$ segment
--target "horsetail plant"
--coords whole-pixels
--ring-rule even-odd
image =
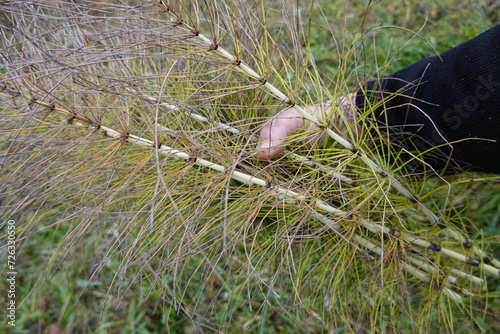
[[[488,241],[464,236],[474,228],[456,207],[470,185],[463,178],[484,180],[484,175],[447,178],[407,172],[407,158],[390,146],[370,119],[370,109],[357,117],[363,131],[358,135],[336,107],[332,108],[347,130],[345,135],[329,120],[307,113],[305,106],[321,100],[334,100],[363,86],[355,77],[369,31],[357,30],[349,47],[339,45],[337,57],[342,60],[332,83],[324,78],[309,51],[314,24],[301,16],[313,16],[319,3],[307,9],[308,14],[284,1],[122,1],[118,4],[90,1],[57,1],[1,3],[1,126],[2,150],[1,203],[3,221],[15,219],[22,260],[28,261],[34,241],[48,233],[51,243],[45,271],[19,304],[26,305],[47,281],[66,268],[80,267],[76,279],[86,278],[89,294],[117,296],[124,304],[129,293],[142,293],[164,317],[167,330],[186,320],[199,332],[244,330],[265,332],[278,320],[298,332],[351,331],[453,331],[461,324],[479,323],[478,314],[492,312],[485,301],[493,300],[492,284],[500,275],[500,264],[488,248]],[[274,161],[255,160],[257,133],[273,114],[292,105],[318,129],[291,135],[289,151]],[[422,159],[416,152],[411,159]],[[110,280],[105,273],[114,272]]]
[[[253,70],[238,57],[233,55],[213,40],[206,37],[194,28],[189,26],[168,4],[166,0],[155,0],[155,2],[169,14],[173,17],[172,24],[177,27],[181,26],[187,30],[190,34],[206,43],[207,50],[216,52],[231,62],[239,69],[261,83],[261,88],[268,91],[282,103],[288,107],[294,107],[305,119],[317,125],[319,129],[329,136],[353,155],[356,156],[382,177],[389,177],[391,185],[402,195],[417,205],[419,210],[434,224],[442,228],[454,238],[461,242],[467,247],[473,247],[474,251],[482,257],[486,257],[490,261],[495,261],[495,266],[500,266],[500,262],[494,259],[489,259],[486,254],[471,244],[467,238],[458,234],[455,230],[451,229],[447,226],[413,194],[408,190],[394,177],[385,171],[354,145],[334,130],[325,125],[325,120],[320,120],[316,115],[311,114],[274,86],[265,78]]]
[[[80,117],[67,110],[55,106],[54,104],[41,101],[36,98],[30,98],[26,96],[26,100],[30,100],[32,102],[48,108],[51,111],[56,111],[68,116],[67,122],[71,123],[77,120],[81,122],[77,125],[91,127],[96,130],[102,130],[106,136],[119,139],[123,139],[132,144],[157,149],[159,153],[175,159],[179,159],[222,173],[226,173],[230,171],[228,177],[241,183],[246,184],[251,184],[263,187],[269,189],[273,197],[277,197],[287,202],[291,202],[299,205],[307,200],[307,196],[278,186],[273,186],[271,182],[236,170],[232,170],[228,167],[217,164],[201,158],[193,157],[186,153],[178,150],[129,133],[126,134],[85,117]],[[398,231],[394,230],[390,230],[378,224],[365,220],[359,217],[355,217],[363,227],[372,232],[383,235],[389,234],[395,236],[405,239],[408,243],[420,246],[424,249],[429,249],[437,252],[441,252],[445,255],[471,265],[478,266],[494,275],[500,276],[498,269],[490,265],[478,261],[432,243],[417,239],[415,237],[402,234]],[[314,208],[328,213],[334,216],[344,218],[350,217],[349,219],[353,218],[351,213],[338,209],[319,199],[315,199],[312,203],[306,203]],[[334,221],[315,211],[311,211],[314,216],[328,227],[336,231],[340,231],[339,221]],[[362,244],[369,249],[381,255],[382,250],[369,241],[360,236],[355,234],[354,237],[358,243]],[[410,261],[415,263],[419,263],[419,266],[424,267],[431,271],[436,269],[432,267],[428,267],[427,263],[409,257]],[[21,96],[21,93],[9,91],[11,96]],[[6,86],[2,90],[9,90]],[[168,131],[167,127],[162,128]],[[472,275],[471,279],[476,278]]]

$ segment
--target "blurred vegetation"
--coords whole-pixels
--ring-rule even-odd
[[[240,266],[238,258],[228,258],[220,280],[213,276],[209,282],[204,279],[204,272],[195,270],[203,259],[202,255],[194,256],[188,264],[196,275],[189,278],[189,284],[184,287],[186,295],[191,296],[203,314],[185,314],[175,303],[176,298],[167,299],[162,296],[171,293],[168,286],[175,279],[166,275],[151,285],[149,277],[133,276],[145,269],[135,264],[126,276],[121,275],[123,257],[109,257],[110,249],[121,248],[118,235],[111,222],[97,215],[93,220],[101,233],[71,235],[72,229],[80,223],[79,216],[94,214],[83,210],[63,223],[54,224],[60,211],[70,210],[70,206],[55,196],[47,201],[44,223],[36,226],[37,232],[22,244],[16,264],[18,269],[17,284],[17,326],[9,331],[13,333],[208,333],[220,330],[214,325],[228,321],[227,333],[330,333],[366,332],[364,328],[354,328],[347,325],[333,329],[324,326],[319,315],[312,311],[308,314],[291,309],[287,312],[279,308],[279,297],[263,291],[256,291],[252,300],[236,295],[231,296],[231,289],[221,289],[221,285],[231,283],[238,285],[253,279],[231,269]],[[347,79],[352,87],[359,79],[360,72],[366,74],[364,79],[393,72],[423,58],[435,55],[475,36],[489,27],[500,22],[500,7],[497,1],[447,0],[399,0],[367,1],[320,0],[316,1],[298,1],[304,21],[299,24],[310,36],[310,51],[324,80],[334,84],[339,66],[343,66],[336,55],[340,44],[348,48],[359,38],[359,29],[368,32],[356,59],[357,63],[348,64]],[[496,181],[491,181],[464,185],[453,209],[480,227],[494,254],[500,254],[500,188]],[[483,313],[472,311],[470,319],[454,319],[461,325],[452,327],[456,333],[496,332],[500,327],[500,299],[488,301],[487,311]],[[411,317],[405,314],[393,314],[398,319],[387,319],[387,327],[378,329],[383,333],[399,333],[392,325],[396,322],[408,333],[412,332],[413,325]],[[270,22],[270,28],[284,48],[288,43],[286,30],[280,23],[280,12],[276,11],[276,23]],[[38,212],[26,209],[14,219],[29,223]],[[326,277],[309,277],[311,284],[324,281]],[[0,196],[0,210],[8,199]],[[112,281],[118,291],[107,289]],[[493,286],[498,283],[498,279],[490,278]],[[9,329],[2,321],[0,330]],[[269,0],[271,9],[277,2]],[[71,247],[65,248],[65,243],[71,242]],[[286,295],[291,291],[277,291]],[[241,256],[246,256],[242,245]],[[394,28],[380,29],[383,25]]]

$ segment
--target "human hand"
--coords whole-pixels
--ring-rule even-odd
[[[318,126],[312,122],[307,121],[307,126],[304,126],[304,117],[294,108],[292,107],[284,110],[274,117],[261,129],[258,148],[262,151],[256,154],[257,159],[268,160],[277,156],[283,152],[285,148],[287,138],[296,131],[302,128],[306,131],[313,130]],[[356,119],[355,94],[349,94],[342,97],[336,102],[339,109],[343,114],[345,121],[351,124],[355,123]],[[330,100],[325,102],[316,104],[305,108],[306,111],[321,120],[325,120],[332,116],[331,110],[332,104]],[[337,117],[336,124],[337,129],[344,133],[346,129],[342,117]],[[353,129],[356,134],[361,130],[357,126]]]

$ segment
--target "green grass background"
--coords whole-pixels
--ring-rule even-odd
[[[98,280],[88,281],[89,273],[93,272],[96,259],[103,258],[116,237],[111,230],[105,238],[109,243],[98,242],[89,235],[79,240],[67,259],[61,249],[57,261],[50,261],[55,247],[66,237],[72,226],[79,224],[78,219],[51,229],[50,213],[43,226],[39,226],[40,232],[30,239],[18,252],[17,300],[20,306],[17,312],[17,326],[10,332],[15,333],[184,333],[211,332],[210,328],[200,326],[204,319],[199,322],[189,320],[185,315],[176,311],[176,306],[165,302],[162,297],[166,292],[157,286],[151,288],[146,280],[139,282],[121,282],[122,289],[120,294],[107,290],[107,283],[117,279],[118,258],[110,259],[98,275]],[[424,58],[446,50],[477,35],[491,26],[500,22],[500,7],[497,1],[444,0],[440,1],[420,0],[386,0],[374,5],[367,13],[368,2],[359,0],[347,1],[320,0],[315,2],[301,1],[305,12],[312,11],[317,20],[312,21],[311,38],[311,51],[324,78],[333,78],[340,64],[334,58],[336,47],[332,41],[348,44],[360,27],[366,31],[383,26],[392,26],[400,28],[378,30],[365,41],[366,60],[366,73],[373,73],[380,63],[386,63],[390,59],[389,65],[381,70],[388,74]],[[258,316],[242,302],[242,307],[235,309],[227,332],[234,333],[274,333],[327,332],[317,322],[313,315],[303,317],[300,325],[277,309],[267,308],[260,311]],[[471,186],[469,204],[456,208],[483,228],[485,237],[492,237],[500,243],[500,186],[492,182]],[[204,282],[202,278],[193,278],[193,285],[198,279],[200,303],[213,310],[208,313],[216,322],[225,317],[228,311],[224,307],[225,295],[213,295],[219,290],[217,281]],[[486,332],[493,333],[500,328],[500,320],[496,317],[479,317],[475,320],[482,325]],[[456,328],[457,333],[476,333],[478,327],[471,323],[469,327]],[[36,213],[26,211],[21,219],[28,219]],[[62,203],[51,210],[66,210],[66,204]],[[211,302],[218,298],[220,307],[213,307]],[[1,319],[0,331],[8,328]],[[344,332],[344,328],[337,328],[336,332]],[[400,322],[410,321],[402,316]],[[419,31],[419,37],[415,37],[414,31]],[[52,268],[47,268],[47,263],[51,263]],[[196,266],[196,258],[191,265]],[[390,332],[390,328],[380,330]],[[500,302],[496,301],[497,309]]]

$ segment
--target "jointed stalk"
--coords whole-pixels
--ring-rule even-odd
[[[488,264],[479,261],[442,247],[436,244],[419,239],[413,236],[404,234],[399,231],[385,227],[379,224],[375,224],[358,216],[354,219],[370,231],[378,234],[391,235],[395,237],[403,239],[411,244],[415,244],[426,249],[430,249],[434,251],[440,251],[444,254],[460,261],[471,265],[480,267],[493,275],[500,276],[500,270]],[[353,217],[349,212],[335,208],[317,199],[316,206],[319,209],[341,217]],[[275,193],[283,196],[293,198],[294,200],[303,201],[308,197],[287,190],[278,188]],[[215,126],[239,135],[240,130],[220,122],[216,122]],[[157,101],[155,98],[145,95],[142,96],[149,101],[155,101],[171,110],[180,111],[177,107],[169,104]],[[323,166],[325,173],[331,174],[335,173],[335,177],[342,180],[347,179],[348,182],[355,182],[339,173],[332,172],[330,168]],[[203,122],[213,123],[205,117],[190,111],[189,116]],[[244,183],[249,182],[250,175],[245,178],[239,178],[237,173],[234,179]],[[338,225],[334,225],[328,224],[328,227],[338,230]],[[261,180],[255,184],[260,185],[267,184],[266,181]],[[308,159],[298,155],[296,155],[302,162]],[[317,162],[311,162],[314,164],[317,166]],[[163,126],[162,126],[163,129],[169,129]]]
[[[499,268],[449,236],[446,225],[467,237],[467,219],[460,211],[464,188],[471,193],[478,189],[454,180],[428,180],[412,175],[397,175],[383,163],[383,152],[372,152],[370,132],[353,131],[348,115],[334,105],[329,109],[339,120],[309,115],[313,100],[338,100],[341,91],[327,92],[324,85],[345,86],[357,69],[359,37],[335,40],[342,62],[338,76],[327,78],[311,52],[325,31],[335,39],[339,28],[322,10],[336,8],[346,2],[311,3],[311,8],[264,0],[235,1],[159,0],[138,6],[127,1],[114,4],[91,0],[83,4],[40,0],[35,3],[9,2],[0,5],[0,53],[5,65],[0,67],[0,118],[3,153],[0,162],[3,177],[1,207],[5,219],[15,219],[27,262],[41,258],[31,249],[51,251],[34,286],[44,289],[43,277],[66,271],[65,278],[84,277],[91,283],[99,280],[114,304],[138,294],[157,305],[159,326],[190,322],[190,328],[227,331],[264,329],[282,319],[293,329],[326,332],[334,328],[379,332],[385,328],[449,332],[476,316],[476,307],[495,315],[496,296],[490,285],[500,277]],[[292,106],[303,113],[305,133],[296,133],[284,140],[324,140],[324,149],[290,149],[273,161],[260,161],[254,156],[261,152],[258,133],[271,111]],[[426,225],[433,220],[425,209],[430,207],[441,220],[437,227]],[[357,20],[346,21],[346,31],[355,31]],[[291,42],[278,47],[277,39]],[[304,42],[312,48],[303,54]]]
[[[430,249],[434,251],[440,251],[444,254],[465,263],[469,264],[473,266],[477,266],[494,275],[500,276],[500,270],[488,264],[479,261],[442,247],[436,244],[419,239],[413,236],[402,233],[399,231],[385,227],[380,224],[376,224],[358,216],[354,219],[373,233],[388,235],[403,239],[411,244],[418,245],[425,249]],[[351,217],[352,215],[346,211],[335,208],[317,199],[316,208],[341,217]],[[253,178],[247,175],[243,177],[239,172],[234,171],[231,177],[236,180],[245,183],[250,182],[264,187],[268,182],[258,178]],[[275,192],[281,196],[285,196],[285,198],[292,198],[296,201],[304,201],[308,197],[278,187]],[[314,166],[321,166],[323,172],[333,175],[337,178],[348,183],[353,183],[355,181],[342,175],[342,174],[332,171],[330,167],[318,165],[318,163],[311,161]],[[341,227],[336,223],[331,225],[331,221],[319,213],[315,213],[316,217],[326,224],[330,228],[339,231]],[[167,103],[157,101],[155,98],[145,95],[142,97],[150,101],[154,101],[164,106],[173,111],[181,111],[177,107]],[[239,134],[240,130],[220,122],[215,122],[214,126],[219,127],[224,130],[229,131],[235,134]],[[202,122],[210,123],[214,123],[203,116],[190,111],[189,116]],[[213,169],[223,172],[226,168],[215,164]],[[291,153],[295,155],[299,160],[307,164],[307,158]],[[208,167],[208,163],[202,162],[201,166]],[[165,126],[159,125],[164,129],[169,130]],[[253,179],[257,182],[248,181]]]
[[[333,170],[333,168],[326,166],[309,158],[305,157],[293,152],[285,151],[285,153],[293,159],[304,165],[316,168],[325,174],[341,181],[347,184],[355,185],[358,183],[351,178]],[[218,121],[210,120],[206,117],[190,110],[187,116],[203,123],[207,123],[212,125],[216,128],[236,134],[242,134],[239,129]],[[181,112],[183,111],[176,106],[165,102],[162,102],[151,96],[144,94],[140,94],[144,99],[151,102],[155,102],[158,106],[163,106],[172,111]],[[254,134],[249,137],[253,141],[257,143],[258,139]],[[131,93],[137,94],[138,92],[131,90]],[[164,125],[157,124],[161,127]]]
[[[285,106],[292,107],[299,112],[304,119],[314,124],[353,155],[357,157],[362,161],[377,174],[382,177],[389,179],[391,187],[395,189],[403,196],[415,204],[420,211],[429,219],[430,223],[442,228],[444,232],[462,244],[467,248],[472,248],[473,252],[486,261],[490,262],[495,266],[500,268],[500,261],[491,258],[483,251],[474,245],[465,237],[461,235],[447,225],[412,193],[407,189],[392,175],[386,172],[353,144],[343,137],[328,127],[315,115],[309,113],[300,106],[294,103],[292,99],[278,89],[265,78],[261,75],[249,67],[245,62],[234,55],[220,45],[216,44],[197,30],[186,23],[171,7],[165,0],[154,0],[167,14],[171,16],[176,27],[181,27],[191,33],[193,37],[205,43],[208,51],[217,53],[232,63],[237,69],[258,81],[261,82],[261,88],[269,92]]]
[[[312,207],[311,214],[317,219],[343,237],[341,222],[345,219],[357,223],[376,235],[388,235],[402,239],[410,244],[441,253],[446,256],[474,266],[477,266],[489,273],[500,276],[499,270],[494,267],[472,259],[454,251],[394,230],[386,228],[380,224],[372,222],[335,207],[319,199],[310,199],[305,195],[274,185],[270,181],[235,170],[231,170],[225,166],[200,158],[196,158],[185,152],[130,133],[125,133],[86,117],[77,115],[69,110],[41,100],[37,98],[31,98],[24,96],[32,102],[70,117],[69,122],[77,121],[84,125],[103,131],[110,138],[124,139],[131,144],[155,149],[161,154],[184,161],[222,173],[228,173],[228,177],[244,184],[252,184],[265,188],[269,195],[297,205],[303,204]],[[434,280],[430,276],[406,261],[400,260],[401,265],[407,272],[429,284],[433,284]],[[369,251],[380,256],[383,254],[383,249],[364,237],[355,233],[353,237],[355,241]],[[407,256],[406,259],[429,273],[442,274],[437,268],[413,256]],[[459,276],[464,277],[478,284],[482,283],[481,279],[454,269],[454,273]],[[462,301],[461,297],[444,285],[443,292],[456,301]],[[457,279],[452,276],[445,276],[447,284],[455,285]],[[316,210],[320,210],[336,217],[335,221]],[[5,87],[1,90],[6,90],[15,96],[21,95]],[[467,290],[462,289],[463,293],[470,294]]]

